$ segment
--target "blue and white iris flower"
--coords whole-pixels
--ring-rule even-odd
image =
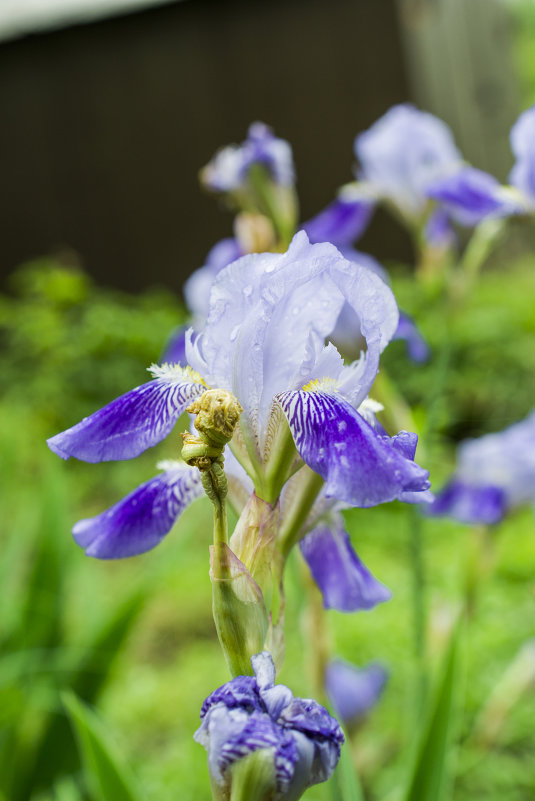
[[[398,311],[390,288],[375,273],[344,258],[330,243],[311,245],[304,231],[298,233],[285,254],[250,254],[224,268],[213,283],[207,320],[201,331],[188,330],[185,349],[188,367],[168,364],[151,368],[153,380],[135,388],[71,428],[47,440],[50,448],[62,458],[74,457],[90,462],[131,459],[166,438],[188,405],[211,387],[232,391],[243,408],[238,429],[231,442],[225,469],[234,475],[236,483],[272,504],[292,486],[299,492],[313,479],[318,485],[312,497],[322,508],[303,523],[299,538],[332,517],[339,505],[366,507],[397,499],[411,503],[430,500],[428,473],[414,462],[417,436],[403,431],[391,439],[377,423],[367,396],[378,371],[380,354],[398,327]],[[117,558],[139,554],[155,546],[168,532],[183,509],[202,493],[197,470],[180,463],[166,463],[162,474],[148,481],[102,515],[75,524],[73,535],[88,555],[100,558]],[[333,564],[347,560],[343,568],[361,586],[362,608],[384,599],[388,590],[373,585],[366,601],[366,583],[375,581],[352,555],[338,517],[325,536],[330,538]],[[354,363],[346,365],[329,338],[345,305],[357,315],[366,349]],[[291,434],[292,468],[279,465],[276,445],[287,430]],[[353,586],[351,600],[332,600],[332,591],[327,589],[327,605],[355,609],[358,590]],[[304,552],[314,573],[314,548],[309,544]],[[325,542],[316,534],[316,548],[325,548]]]
[[[316,701],[294,697],[289,688],[283,685],[275,685],[275,669],[270,653],[264,652],[251,658],[255,676],[237,676],[213,692],[204,702],[201,712],[201,726],[194,735],[195,740],[205,747],[212,781],[221,798],[229,798],[233,777],[233,767],[241,760],[258,751],[264,751],[272,766],[272,786],[266,796],[276,801],[291,801],[299,798],[308,786],[328,780],[338,762],[344,737],[337,721]]]

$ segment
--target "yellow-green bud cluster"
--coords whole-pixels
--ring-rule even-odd
[[[225,446],[231,439],[243,408],[233,394],[221,388],[207,391],[193,402],[185,411],[196,415],[194,425],[199,433],[198,437],[189,433],[182,434],[183,442],[182,457],[186,462],[202,471],[210,470],[214,463],[222,463],[223,459],[222,455]]]

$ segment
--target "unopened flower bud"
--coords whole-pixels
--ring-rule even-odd
[[[243,409],[233,394],[227,390],[219,389],[207,390],[185,410],[196,415],[194,425],[205,442],[209,445],[221,450],[231,439]]]
[[[276,247],[276,234],[270,220],[263,214],[248,212],[242,212],[235,217],[234,226],[235,235],[244,253],[260,253],[274,250]]]
[[[251,660],[255,676],[238,676],[215,691],[204,702],[201,712],[201,726],[195,734],[195,740],[206,748],[215,798],[254,801],[297,801],[309,786],[328,780],[338,761],[344,737],[336,720],[314,700],[294,697],[289,688],[283,685],[275,685],[275,671],[272,659],[268,651],[253,656]],[[253,770],[258,771],[259,782],[254,782]]]

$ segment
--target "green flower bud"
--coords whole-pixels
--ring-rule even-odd
[[[252,674],[251,656],[263,650],[268,627],[268,616],[262,593],[247,569],[225,543],[218,542],[210,548],[211,566],[210,572],[213,594],[213,614],[220,643],[232,676]]]
[[[221,453],[224,447],[231,439],[243,408],[232,393],[222,389],[215,389],[207,391],[193,402],[185,411],[196,415],[194,425],[206,445],[218,449]]]

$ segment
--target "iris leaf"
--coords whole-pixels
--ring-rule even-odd
[[[143,796],[136,791],[133,777],[112,744],[102,723],[96,715],[71,692],[66,692],[61,696],[75,733],[81,755],[85,776],[92,801],[142,801]]]
[[[455,687],[459,653],[460,623],[458,623],[454,631],[443,659],[441,676],[430,698],[428,718],[424,724],[422,736],[412,770],[410,774],[406,790],[402,797],[406,801],[440,801],[443,795],[447,774],[447,766],[450,735],[454,713]]]

